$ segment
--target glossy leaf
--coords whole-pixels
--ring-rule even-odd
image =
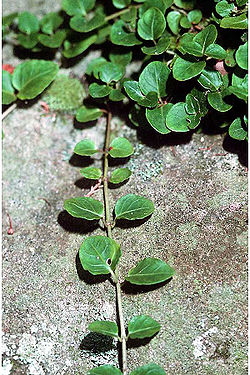
[[[127,31],[126,27],[126,23],[122,20],[117,20],[112,26],[110,35],[111,41],[113,44],[127,46],[131,46],[138,45],[142,44],[142,42],[136,38],[135,34]]]
[[[195,98],[192,94],[188,94],[186,97],[186,101],[185,110],[187,113],[188,114],[193,115],[197,115],[195,114],[200,113],[200,105],[198,99]]]
[[[95,321],[90,324],[89,323],[88,329],[93,332],[99,333],[104,335],[118,338],[118,328],[117,324],[111,321]]]
[[[131,319],[128,324],[128,334],[129,338],[134,339],[142,339],[147,337],[151,337],[160,330],[161,327],[159,323],[149,316],[147,315],[139,315],[141,316],[136,316]]]
[[[180,8],[187,10],[192,10],[194,8],[196,1],[197,0],[174,0],[174,4]]]
[[[242,140],[246,139],[247,135],[247,132],[242,126],[240,117],[238,117],[232,122],[229,128],[229,135],[233,138],[238,140]]]
[[[98,119],[101,115],[102,117],[103,113],[100,109],[96,108],[86,107],[87,106],[83,106],[79,108],[76,114],[76,120],[79,122],[87,122],[92,121]]]
[[[205,53],[208,56],[213,58],[222,60],[226,58],[227,54],[226,50],[219,45],[214,43],[212,43],[206,48]]]
[[[203,91],[198,90],[197,88],[193,88],[190,93],[195,99],[199,102],[200,110],[199,112],[201,116],[205,116],[207,114],[208,110],[207,100],[206,95]]]
[[[120,101],[124,99],[125,99],[125,95],[119,90],[121,89],[112,89],[112,90],[109,95],[109,99],[113,101]]]
[[[58,65],[54,62],[42,60],[29,60],[22,63],[15,68],[12,81],[15,88],[19,91],[17,97],[20,99],[32,99],[38,95],[53,81],[57,74],[59,69]]]
[[[97,36],[95,35],[93,35],[79,42],[70,44],[64,49],[63,54],[66,58],[72,58],[79,55],[86,50],[87,50],[90,45],[94,44],[95,40],[96,42]]]
[[[191,28],[192,24],[191,23],[188,19],[186,15],[182,15],[180,19],[180,26],[183,28],[187,28],[187,29]]]
[[[114,184],[118,184],[123,182],[129,178],[131,176],[132,172],[127,168],[119,168],[113,171],[109,180],[109,182],[113,183]]]
[[[234,57],[235,49],[231,49],[229,48],[226,50],[227,54],[227,55],[225,59],[225,64],[230,67],[234,67],[236,64],[235,58]]]
[[[132,57],[132,53],[131,51],[129,52],[112,52],[109,54],[109,58],[111,62],[115,64],[119,64],[125,66],[127,66],[131,61]]]
[[[98,152],[93,141],[88,139],[85,139],[77,143],[74,149],[74,153],[75,153],[82,156],[90,156]]]
[[[192,10],[188,13],[187,17],[190,23],[197,24],[201,21],[202,17],[202,12],[198,9],[194,9],[196,10]]]
[[[120,65],[109,62],[106,62],[108,63],[102,65],[99,70],[99,76],[102,81],[108,84],[113,81],[117,82],[118,81],[123,77],[124,73],[124,68]]]
[[[174,104],[170,109],[167,115],[166,122],[168,128],[173,131],[180,132],[185,132],[189,131],[188,125],[188,121],[187,120],[189,117],[185,109],[185,103],[181,102]]]
[[[198,80],[199,83],[206,89],[208,89],[212,91],[217,91],[223,84],[222,76],[219,72],[214,70],[204,69],[201,74]]]
[[[156,92],[159,98],[162,97],[166,96],[166,83],[168,79],[170,73],[170,69],[167,66],[167,65],[159,61],[155,61],[150,63],[146,66],[142,72],[139,77],[139,85],[141,90],[144,95],[146,95],[151,92]]]
[[[153,109],[146,109],[146,117],[151,126],[158,132],[162,134],[167,134],[171,131],[167,128],[166,123],[166,118],[169,111],[173,105],[172,103],[168,103],[168,104],[160,106],[160,107]]]
[[[225,101],[224,103],[223,97],[225,96],[222,91],[222,93],[216,92],[210,92],[207,97],[208,99],[209,104],[215,109],[220,112],[224,112],[229,111],[232,107],[232,105],[228,104]]]
[[[61,46],[63,42],[66,37],[66,31],[64,30],[59,30],[54,34],[50,35],[46,35],[40,34],[38,37],[39,42],[45,46],[51,48],[57,48]]]
[[[223,17],[227,16],[231,13],[234,8],[234,4],[229,4],[226,0],[222,0],[217,3],[215,8],[217,13],[221,16]]]
[[[96,12],[92,17],[87,19],[82,17],[78,15],[71,18],[70,23],[70,27],[74,30],[78,32],[89,32],[96,29],[105,24],[105,15],[101,12]]]
[[[22,34],[18,34],[17,38],[21,46],[23,46],[24,48],[31,49],[33,48],[37,45],[38,41],[38,35],[37,33],[33,33],[28,35]]]
[[[19,30],[27,34],[30,34],[35,33],[39,31],[39,22],[36,16],[33,14],[29,12],[23,12],[19,14],[18,19],[18,26]]]
[[[62,9],[65,10],[66,13],[71,16],[81,15],[85,16],[94,6],[95,4],[95,0],[63,0],[62,3]]]
[[[193,38],[194,42],[195,42],[201,45],[202,49],[203,54],[204,53],[207,47],[215,41],[217,37],[217,30],[215,26],[211,24],[212,25],[210,25],[206,27]]]
[[[226,17],[221,20],[220,27],[224,28],[237,29],[247,29],[248,27],[248,20],[246,16],[246,14],[241,14],[241,15],[233,17]]]
[[[187,53],[192,55],[195,56],[199,57],[203,56],[202,47],[199,43],[195,42],[194,43],[193,37],[191,34],[187,33],[180,38],[179,43],[179,49],[183,54]]]
[[[91,60],[89,64],[87,65],[86,74],[90,75],[93,74],[96,79],[99,79],[99,71],[102,65],[106,64],[107,62],[107,60],[106,59],[102,57],[98,57],[98,58]]]
[[[98,180],[102,176],[102,172],[100,168],[89,167],[85,167],[80,170],[80,172],[85,178],[90,179]]]
[[[63,18],[56,13],[54,12],[52,12],[45,15],[40,22],[42,32],[46,34],[51,35],[63,22]]]
[[[158,98],[157,93],[151,92],[148,93],[148,95],[144,96],[141,91],[140,88],[139,83],[135,81],[126,81],[124,84],[124,88],[128,96],[133,100],[137,101],[140,105],[148,107],[154,107],[156,106],[158,102]]]
[[[118,200],[115,206],[115,214],[117,219],[124,219],[131,220],[142,219],[150,215],[154,212],[154,206],[152,201],[142,196],[140,196],[133,194],[127,194]]]
[[[133,147],[131,144],[126,138],[125,138],[120,137],[116,138],[111,142],[110,147],[109,154],[114,158],[122,158],[127,157],[133,154],[134,150],[133,151]]]
[[[12,85],[12,77],[10,73],[4,70],[2,70],[2,104],[7,105],[15,101],[16,99],[16,97],[14,93],[14,88]]]
[[[240,68],[247,70],[248,68],[248,42],[246,42],[246,43],[240,46],[239,47],[237,50],[235,55],[237,64],[241,67]]]
[[[125,279],[133,284],[140,285],[152,285],[163,282],[167,280],[172,277],[175,273],[174,269],[162,260],[154,258],[145,258],[136,265],[136,267],[130,270],[127,277]]]
[[[109,365],[103,365],[92,369],[88,371],[87,375],[122,375],[122,372],[120,370],[113,366]]]
[[[88,220],[95,220],[99,219],[103,217],[103,203],[95,199],[88,197],[77,197],[75,198],[71,198],[64,201],[64,207],[67,212],[74,217],[80,218]]]
[[[205,61],[194,62],[178,57],[175,62],[173,68],[173,75],[176,80],[183,81],[190,79],[200,74],[206,65]]]
[[[112,0],[114,6],[119,9],[122,9],[128,6],[131,2],[131,0]]]
[[[155,40],[159,38],[162,34],[164,31],[166,27],[166,23],[165,18],[162,12],[157,8],[152,7],[145,12],[142,17],[138,22],[138,33],[142,39],[149,40]]]
[[[145,46],[141,48],[142,52],[148,55],[159,55],[165,52],[170,44],[170,38],[167,36],[163,36],[158,40],[157,44],[151,47],[147,47]]]
[[[230,92],[237,96],[239,98],[245,100],[243,101],[247,101],[248,95],[248,75],[247,73],[244,77],[240,77],[233,73],[232,78],[232,86],[231,86],[228,88]]]
[[[112,90],[112,88],[108,86],[104,85],[100,85],[96,83],[92,83],[89,87],[89,91],[90,95],[94,98],[99,98],[104,97],[108,95],[109,95]]]
[[[173,1],[171,0],[146,0],[139,9],[139,16],[141,17],[148,9],[153,7],[157,8],[164,14],[167,8],[168,8],[172,5]]]
[[[98,235],[89,237],[83,242],[80,248],[79,255],[82,266],[85,270],[89,271],[92,275],[108,274],[115,269],[121,255],[120,245],[112,239],[108,237]]]
[[[180,12],[176,11],[170,11],[167,16],[167,22],[169,27],[173,34],[177,35],[179,33],[180,29],[179,23],[180,23],[181,16],[182,16]]]
[[[105,42],[109,37],[111,32],[111,25],[105,25],[98,29],[97,36],[97,38],[94,44],[101,44]]]

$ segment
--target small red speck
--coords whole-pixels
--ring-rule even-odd
[[[12,74],[15,68],[15,67],[9,64],[3,64],[2,67],[3,70],[7,71],[11,74]]]
[[[112,147],[110,147],[109,150],[110,151],[114,148]]]
[[[7,235],[13,235],[14,233],[13,228],[9,228],[7,233],[9,234]]]
[[[45,102],[44,101],[40,101],[39,103],[43,108],[46,113],[49,113],[50,109],[49,110],[49,105]]]

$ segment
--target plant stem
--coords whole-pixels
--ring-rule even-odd
[[[105,218],[108,238],[112,238],[111,218],[110,213],[109,201],[108,188],[108,152],[110,143],[111,125],[111,120],[112,116],[110,111],[108,111],[107,118],[107,123],[105,143],[104,163],[103,184],[103,188],[105,211]],[[121,335],[122,351],[122,367],[123,375],[127,375],[127,355],[126,338],[126,334],[122,306],[122,300],[121,285],[119,281],[119,276],[118,267],[117,267],[114,274],[113,279],[115,283],[116,287],[116,291],[118,310],[120,330]]]
[[[129,7],[127,8],[112,14],[106,17],[105,20],[106,22],[113,19],[118,17],[123,14],[128,12],[128,10],[129,12],[131,7]],[[141,5],[137,5],[132,7],[134,7],[134,8],[138,9]]]
[[[10,114],[17,106],[17,104],[15,103],[13,104],[5,111],[4,112],[2,115],[2,120]]]

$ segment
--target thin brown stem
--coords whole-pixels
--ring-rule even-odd
[[[105,210],[105,217],[107,233],[108,237],[112,239],[112,228],[110,210],[109,202],[108,185],[108,152],[110,143],[111,127],[111,120],[112,116],[110,110],[107,115],[107,123],[105,145],[104,162],[103,185],[103,190]],[[126,341],[127,341],[124,321],[122,305],[122,300],[121,285],[119,281],[119,277],[118,266],[113,274],[113,271],[111,274],[116,286],[116,291],[118,310],[120,330],[121,334],[122,354],[122,365],[123,375],[127,375],[127,352]]]
[[[129,10],[130,12],[131,7],[129,7],[127,8],[122,10],[114,13],[106,17],[105,20],[106,22],[113,19],[118,17],[123,14],[128,12]],[[141,5],[135,5],[137,6],[133,6],[133,7],[138,9]]]

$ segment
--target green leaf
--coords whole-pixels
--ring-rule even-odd
[[[82,17],[78,15],[71,18],[70,23],[70,27],[74,30],[78,32],[89,32],[98,28],[104,24],[105,24],[105,16],[104,14],[100,12],[96,12],[92,17],[87,19]]]
[[[169,27],[173,34],[177,35],[178,34],[180,30],[180,25],[179,27],[180,20],[182,16],[178,11],[170,11],[167,16],[167,22]]]
[[[80,248],[79,255],[82,266],[85,270],[89,271],[92,275],[108,274],[115,269],[121,255],[120,245],[112,239],[108,237],[98,235],[89,237],[83,242]]]
[[[240,7],[241,7],[247,4],[247,0],[236,0],[236,4]]]
[[[196,1],[197,0],[174,0],[174,4],[180,8],[187,10],[192,10],[194,8]]]
[[[15,88],[19,91],[17,97],[20,99],[33,99],[38,95],[53,81],[57,74],[59,69],[58,65],[54,62],[42,60],[30,60],[22,63],[15,68],[12,81]]]
[[[128,275],[125,279],[133,284],[140,285],[151,285],[163,282],[167,280],[172,277],[175,273],[174,269],[170,267],[167,263],[159,259],[153,258],[145,258],[137,264],[137,266],[129,271]]]
[[[173,131],[180,132],[185,132],[189,131],[188,125],[188,121],[187,121],[190,116],[187,113],[185,109],[185,103],[181,102],[174,104],[170,109],[167,115],[166,122],[168,128]]]
[[[200,10],[196,9],[191,11],[190,11],[187,16],[188,19],[190,23],[197,24],[201,21],[202,17],[202,12]]]
[[[14,13],[11,13],[7,15],[2,17],[2,25],[5,26],[10,26],[16,18],[17,18],[18,14],[17,12],[12,12]]]
[[[150,363],[150,364],[140,367],[139,367],[130,373],[130,375],[166,375],[165,371],[159,366],[153,363]]]
[[[170,69],[167,66],[167,65],[159,61],[155,61],[150,63],[146,66],[142,72],[139,77],[139,85],[141,90],[144,95],[146,95],[151,92],[155,92],[157,93],[159,98],[162,97],[166,96],[166,82],[168,79],[170,73]]]
[[[81,168],[80,172],[85,178],[90,179],[98,180],[102,176],[102,172],[100,168],[88,167],[86,167],[82,169]]]
[[[79,122],[87,122],[92,121],[98,119],[101,115],[102,117],[103,113],[100,109],[96,108],[86,107],[87,106],[83,106],[79,108],[76,114],[76,120]]]
[[[50,35],[46,35],[40,34],[38,37],[39,42],[45,46],[51,48],[57,48],[61,46],[63,42],[67,35],[65,30],[59,30],[54,34]]]
[[[207,68],[203,70],[198,80],[199,83],[206,89],[208,89],[212,91],[217,91],[223,84],[222,76],[218,71],[210,70]]]
[[[87,375],[122,375],[121,371],[113,366],[109,365],[103,365],[96,368],[94,368],[88,371]]]
[[[52,12],[45,15],[40,22],[42,32],[46,34],[51,35],[63,22],[63,18],[56,13],[54,12]]]
[[[102,202],[99,201],[89,197],[78,197],[76,198],[71,198],[64,201],[64,207],[67,212],[74,217],[80,218],[88,220],[94,220],[99,219],[103,217],[103,206]]]
[[[248,42],[246,42],[246,43],[240,46],[239,46],[238,50],[237,50],[235,55],[237,64],[243,69],[248,70]]]
[[[10,73],[4,70],[2,70],[2,104],[7,105],[15,101],[16,99],[16,97],[14,93],[14,89],[12,85],[12,77]]]
[[[73,16],[77,15],[81,15],[85,16],[94,6],[95,4],[95,0],[63,0],[62,3],[62,8],[68,15]]]
[[[74,153],[75,153],[82,156],[90,156],[98,152],[93,141],[88,139],[85,139],[77,143],[74,149]]]
[[[131,109],[129,113],[129,118],[133,125],[137,127],[141,126],[142,125],[147,125],[147,121],[145,115],[145,109],[140,106],[136,104],[131,108]]]
[[[247,132],[242,126],[240,117],[238,117],[232,122],[229,128],[229,135],[233,138],[238,140],[242,140],[246,139],[247,135]]]
[[[172,103],[168,103],[168,104],[160,106],[160,107],[153,109],[146,109],[146,117],[151,126],[158,132],[162,134],[166,134],[170,133],[170,131],[166,126],[166,118],[169,111],[173,105]]]
[[[30,34],[35,33],[39,31],[39,22],[36,16],[33,14],[29,12],[23,12],[19,14],[18,19],[18,26],[19,30],[27,34]]]
[[[125,95],[119,90],[121,89],[112,89],[112,90],[109,95],[109,99],[113,101],[120,101],[124,99],[125,99]]]
[[[112,88],[108,86],[104,85],[100,85],[96,83],[92,83],[89,87],[89,91],[90,95],[94,98],[99,98],[104,97],[108,95],[109,95],[112,90]]]
[[[146,0],[143,5],[139,8],[139,16],[142,17],[142,16],[148,9],[153,7],[157,8],[164,14],[167,8],[168,8],[172,5],[173,1],[171,0]]]
[[[101,66],[107,63],[107,61],[106,59],[102,57],[98,57],[98,58],[91,60],[89,64],[87,65],[86,74],[91,75],[93,72],[93,74],[96,79],[99,79],[99,71]]]
[[[120,137],[116,138],[111,142],[110,147],[109,154],[114,158],[122,158],[127,157],[133,154],[134,150],[133,151],[133,147],[131,144],[126,138],[125,138]]]
[[[215,26],[211,24],[205,28],[200,32],[193,38],[193,41],[201,45],[202,49],[203,54],[204,53],[207,47],[215,41],[217,37],[217,30]]]
[[[230,92],[237,96],[237,97],[246,101],[247,103],[248,93],[248,75],[247,73],[244,77],[240,77],[233,73],[232,78],[232,86],[231,86],[228,88]]]
[[[167,36],[162,36],[155,45],[151,47],[146,47],[144,46],[141,48],[142,52],[148,55],[158,55],[164,53],[167,49],[170,44],[171,41],[169,37]]]
[[[200,110],[199,112],[201,116],[205,116],[206,115],[208,111],[207,102],[206,94],[202,91],[198,90],[197,88],[193,88],[190,93],[195,99],[199,102]]]
[[[236,64],[236,62],[234,56],[235,49],[231,49],[229,48],[226,50],[227,54],[227,55],[225,59],[225,64],[230,67],[234,67]]]
[[[139,83],[135,81],[126,81],[124,84],[124,88],[128,96],[133,100],[137,101],[140,105],[149,107],[153,107],[157,105],[158,101],[158,97],[156,93],[152,92],[149,92],[145,97],[142,93],[139,86]]]
[[[201,61],[197,62],[186,60],[180,57],[178,57],[175,62],[173,68],[173,75],[176,80],[183,81],[190,79],[200,74],[206,65],[206,61]]]
[[[89,323],[88,329],[93,332],[99,333],[105,335],[118,338],[118,328],[117,324],[111,321],[95,321],[90,324]]]
[[[126,27],[126,23],[122,20],[117,20],[112,26],[110,35],[111,41],[114,44],[119,45],[130,46],[139,45],[143,43],[137,39],[134,33],[128,32],[127,33]]]
[[[226,50],[219,45],[214,43],[212,43],[206,48],[205,53],[208,56],[213,58],[222,60],[226,58],[227,56],[227,54]]]
[[[183,15],[182,15],[180,19],[180,26],[183,28],[187,28],[187,29],[191,28],[192,24],[191,23],[188,19],[187,16]]]
[[[228,16],[232,11],[234,8],[234,4],[229,4],[226,0],[222,0],[217,3],[215,8],[217,13],[222,17]]]
[[[112,0],[114,6],[119,9],[122,9],[128,6],[131,2],[131,0]]]
[[[109,54],[109,58],[111,62],[115,64],[119,64],[125,67],[131,62],[132,56],[132,51],[128,52],[112,52]]]
[[[123,66],[109,62],[106,62],[108,63],[102,65],[99,70],[99,76],[102,81],[108,84],[113,81],[117,82],[118,81],[122,78],[124,74],[124,70]]]
[[[228,104],[223,101],[223,97],[229,94],[228,90],[223,90],[225,91],[221,93],[217,92],[212,92],[208,93],[208,96],[207,96],[209,104],[215,109],[220,112],[224,112],[229,111],[232,107],[233,106]]]
[[[226,17],[221,20],[220,27],[224,28],[237,29],[247,29],[248,27],[248,20],[246,16],[246,14],[241,14],[241,15],[233,17]]]
[[[187,33],[180,38],[179,43],[179,47],[178,47],[181,52],[185,54],[186,53],[199,57],[203,56],[202,48],[200,44],[196,42],[193,41],[193,37],[191,34]]]
[[[157,8],[150,8],[144,13],[142,17],[138,22],[138,33],[142,39],[149,40],[155,40],[159,38],[163,33],[166,27],[166,23],[165,18],[162,12]]]
[[[137,18],[137,10],[136,6],[131,6],[128,11],[120,15],[120,17],[125,23],[129,23],[130,29],[134,30],[136,26]]]
[[[188,113],[186,114],[195,115],[199,113],[200,113],[200,105],[198,99],[197,99],[191,94],[187,94],[186,99],[185,111]]]
[[[34,34],[26,35],[22,34],[18,34],[17,38],[20,44],[21,45],[25,48],[30,49],[34,48],[38,42],[38,34],[36,33],[32,33]]]
[[[97,38],[95,42],[96,45],[101,44],[105,42],[109,37],[111,32],[111,25],[105,25],[99,29],[98,30],[97,34]]]
[[[114,184],[118,184],[125,181],[126,180],[131,176],[132,172],[127,168],[119,168],[113,171],[109,180],[109,182],[113,183]]]
[[[91,36],[79,42],[75,43],[69,44],[68,48],[65,48],[63,52],[63,56],[64,56],[67,58],[71,58],[79,55],[86,50],[87,50],[90,45],[94,44],[97,38],[96,34]]]
[[[128,324],[128,335],[131,339],[135,339],[137,338],[141,339],[152,336],[159,331],[161,327],[159,323],[149,316],[147,315],[139,315],[141,316],[136,316],[131,319]]]
[[[115,209],[115,214],[117,219],[124,219],[131,220],[142,219],[150,215],[154,212],[154,206],[152,201],[143,197],[144,196],[140,196],[133,194],[127,194],[121,198],[116,202]]]

